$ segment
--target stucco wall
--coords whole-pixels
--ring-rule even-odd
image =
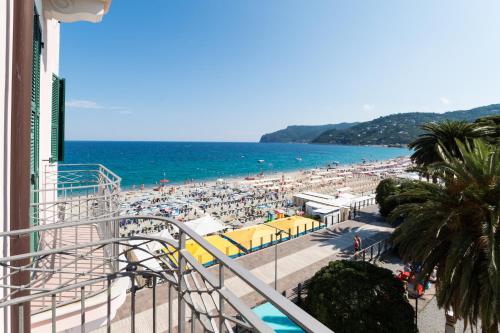
[[[42,32],[42,38],[44,45],[42,50],[40,88],[40,163],[39,167],[40,173],[40,188],[46,188],[45,173],[49,166],[51,155],[51,123],[52,101],[52,74],[59,75],[59,63],[60,23],[52,19],[47,20],[43,15],[42,9],[38,7],[39,9]],[[42,191],[39,197],[40,201],[49,200]]]
[[[11,142],[10,138],[11,106],[12,49],[13,27],[13,10],[14,0],[2,0],[0,4],[0,130],[0,232],[10,230],[9,206],[10,178],[10,148]],[[42,16],[41,18],[44,47],[42,51],[41,76],[40,107],[40,171],[44,170],[50,156],[51,115],[52,73],[59,74],[59,23],[54,20],[46,21]],[[9,332],[10,328],[9,324],[10,315],[7,308],[0,309],[0,333]],[[5,257],[9,255],[9,244],[0,237],[0,256]],[[42,13],[41,1],[35,1],[39,13]],[[4,294],[5,290],[0,287],[0,299]],[[7,273],[3,267],[0,276],[4,276]],[[0,281],[0,283],[8,285],[10,281]],[[43,185],[43,171],[40,184]]]
[[[0,232],[10,230],[9,208],[10,170],[9,171],[10,159],[10,125],[11,103],[12,46],[13,12],[13,0],[5,0],[0,2],[0,111],[0,210]],[[9,309],[0,309],[0,333],[5,333],[10,331],[9,320],[10,316]],[[3,257],[7,256],[9,252],[9,244],[0,239],[0,256]],[[0,270],[0,276],[5,276],[7,272],[5,267]],[[0,298],[4,297],[4,289],[0,287]],[[3,284],[9,284],[8,279],[0,281]]]

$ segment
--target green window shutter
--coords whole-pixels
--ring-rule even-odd
[[[60,91],[60,80],[56,75],[52,75],[52,99],[51,122],[51,162],[59,161],[59,150],[58,146],[59,142],[59,112],[60,104],[59,106],[60,99],[59,95]]]
[[[59,141],[58,146],[58,161],[63,161],[64,157],[65,125],[65,87],[66,83],[65,79],[60,79],[59,92],[59,115],[58,126],[59,124],[58,137]]]
[[[31,196],[30,194],[31,203],[37,204],[39,201],[39,195],[38,191],[39,187],[39,163],[40,141],[40,73],[42,42],[42,33],[38,15],[35,8],[33,35],[33,48],[32,71],[31,112],[30,147],[30,163],[31,185]],[[39,211],[37,205],[30,207],[31,223],[33,225],[37,225],[39,220]],[[39,233],[34,233],[31,238],[31,249],[36,250],[38,246]]]
[[[65,80],[59,78],[55,75],[52,76],[52,103],[51,126],[51,162],[62,161],[64,156],[64,124],[65,110],[64,106],[65,102]]]
[[[38,14],[35,14],[34,19],[33,42],[33,49],[32,72],[32,83],[31,104],[31,110],[39,110],[40,92],[40,65],[41,59],[42,39],[40,23]]]
[[[40,73],[41,51],[42,40],[40,24],[38,15],[35,13],[34,19],[33,42],[32,80],[31,107],[31,174],[37,176],[38,171],[39,153],[39,126],[40,94]]]

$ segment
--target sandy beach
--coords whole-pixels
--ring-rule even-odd
[[[242,178],[220,179],[215,181],[197,182],[179,185],[168,185],[122,192],[121,215],[130,215],[149,214],[174,218],[180,221],[188,221],[209,215],[233,229],[265,222],[269,210],[280,210],[291,216],[298,212],[298,207],[294,207],[292,200],[294,194],[309,191],[331,195],[337,195],[342,192],[361,196],[373,193],[380,180],[387,177],[393,177],[404,176],[411,165],[409,158],[397,158],[389,160],[341,166],[319,168]],[[122,234],[146,232],[157,232],[162,227],[152,224],[147,226],[141,225],[122,225]]]

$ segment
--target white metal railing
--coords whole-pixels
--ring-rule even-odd
[[[41,176],[41,187],[33,193],[37,200],[31,204],[38,216],[32,216],[35,225],[41,225],[49,223],[68,222],[88,219],[103,218],[116,215],[118,208],[121,178],[105,167],[99,164],[48,164]]]
[[[30,210],[32,226],[43,226],[55,224],[64,224],[81,221],[87,221],[118,216],[121,178],[102,165],[98,164],[48,164],[40,175],[41,187],[32,193],[33,201]],[[67,281],[79,281],[82,269],[95,273],[110,273],[118,269],[115,262],[100,262],[93,258],[104,255],[111,256],[116,255],[118,247],[112,244],[102,247],[89,247],[78,252],[78,256],[87,256],[92,255],[88,262],[83,263],[76,257],[68,256],[62,253],[54,253],[45,255],[32,260],[30,288],[47,288],[60,285]],[[51,229],[31,233],[30,237],[35,249],[41,251],[68,246],[85,242],[89,242],[118,237],[119,233],[119,223],[112,222],[105,224],[88,223],[71,228]],[[54,301],[57,305],[69,302],[81,296],[75,290],[72,296],[68,293],[58,295],[57,299],[43,298],[33,303],[32,312],[36,313],[45,309]],[[97,282],[86,289],[87,296],[101,292],[106,286],[105,282]]]
[[[92,259],[103,265],[115,262],[119,268],[115,271],[105,271],[81,270],[77,280],[68,279],[59,285],[48,287],[34,287],[28,282],[24,284],[0,286],[6,290],[6,297],[0,299],[0,308],[9,307],[22,313],[26,308],[41,299],[47,298],[52,300],[44,310],[49,314],[51,330],[56,332],[59,318],[57,308],[64,305],[56,302],[61,295],[77,293],[82,332],[86,331],[86,300],[88,300],[87,288],[99,282],[106,285],[103,291],[107,297],[102,310],[108,332],[112,330],[111,305],[111,284],[119,278],[130,279],[130,318],[131,332],[139,331],[144,333],[144,328],[135,326],[136,308],[136,294],[139,289],[150,287],[152,291],[152,331],[157,332],[157,320],[167,320],[170,333],[175,326],[178,332],[185,332],[188,328],[193,332],[234,332],[239,327],[255,332],[272,332],[274,331],[252,312],[250,307],[228,289],[224,282],[224,272],[229,272],[280,310],[307,332],[322,333],[330,330],[231,259],[226,256],[184,224],[167,218],[146,216],[128,216],[123,218],[132,219],[137,223],[148,223],[152,220],[160,221],[168,226],[179,230],[178,239],[170,239],[147,235],[123,238],[108,238],[36,251],[0,259],[0,264],[8,267],[10,276],[39,270],[36,264],[22,265],[18,263],[28,260],[34,263],[42,258],[54,255],[62,255],[74,258],[78,262],[85,262]],[[40,225],[27,229],[0,233],[0,237],[6,241],[38,233],[61,231],[65,229],[91,225],[103,227],[118,222],[115,217],[100,219]],[[185,248],[187,236],[213,256],[219,268],[215,274],[199,263]],[[168,310],[159,317],[155,314],[158,306],[157,301],[158,285],[166,285],[168,292]],[[99,256],[88,249],[99,250],[109,246],[120,248],[117,253],[108,253],[103,250]],[[56,265],[51,268],[53,273],[65,273],[66,267]],[[149,250],[151,244],[163,250],[157,252]],[[146,253],[146,258],[137,255],[137,250]],[[158,264],[153,265],[151,259]]]

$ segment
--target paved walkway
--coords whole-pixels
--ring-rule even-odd
[[[366,247],[382,239],[387,238],[393,229],[386,224],[378,220],[374,207],[367,210],[355,221],[347,221],[339,224],[281,244],[278,248],[278,289],[281,293],[286,290],[287,294],[300,283],[312,277],[318,270],[326,265],[331,261],[345,258],[353,254],[353,236],[358,233],[363,240],[363,246]],[[271,247],[239,258],[236,261],[260,279],[274,287],[275,257],[275,248]],[[231,290],[247,304],[253,305],[258,304],[265,299],[245,284],[242,284],[238,277],[226,277],[226,285]]]
[[[371,206],[362,211],[360,215],[354,220],[347,221],[325,229],[279,244],[278,249],[278,291],[289,290],[296,287],[298,283],[310,278],[322,267],[332,260],[342,259],[353,253],[353,236],[358,233],[363,240],[363,248],[389,236],[393,229],[379,218],[376,206]],[[271,247],[235,259],[237,262],[266,283],[273,286],[274,282],[275,248]],[[245,303],[251,307],[261,302],[265,299],[237,277],[233,276],[229,271],[225,273],[225,285],[237,296],[243,299]],[[152,311],[151,290],[144,290],[137,293],[136,298],[136,327],[145,332],[151,327]],[[166,286],[158,286],[157,291],[158,332],[164,332],[167,328],[167,315],[168,311]],[[130,294],[127,301],[118,312],[113,322],[113,331],[118,332],[128,331],[130,327]],[[218,269],[214,267],[210,269],[215,275]]]

